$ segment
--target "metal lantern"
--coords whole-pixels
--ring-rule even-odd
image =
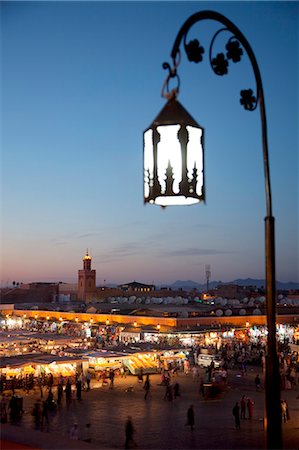
[[[144,133],[144,203],[156,204],[165,207],[171,205],[191,205],[205,200],[204,183],[204,151],[203,142],[204,130],[190,115],[182,105],[177,101],[176,97],[172,97],[167,103],[150,126]]]

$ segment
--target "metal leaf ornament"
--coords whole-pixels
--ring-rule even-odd
[[[191,41],[185,46],[187,56],[189,61],[192,61],[196,63],[201,62],[203,59],[204,48],[202,47],[197,39],[195,39]]]
[[[213,69],[216,74],[221,76],[227,74],[228,72],[228,68],[227,70],[228,65],[228,61],[225,58],[224,54],[222,53],[218,53],[216,57],[212,59],[212,65]]]
[[[245,110],[249,110],[252,111],[255,109],[257,100],[253,93],[252,89],[247,89],[249,90],[242,90],[240,93],[241,97],[240,100],[240,104],[243,105]]]
[[[240,61],[243,54],[243,50],[240,46],[240,45],[239,41],[235,40],[231,40],[227,43],[226,47],[227,51],[226,55],[228,59],[230,59],[235,63]]]

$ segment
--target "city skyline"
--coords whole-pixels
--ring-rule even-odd
[[[210,9],[224,14],[242,31],[252,47],[259,65],[264,86],[268,123],[269,152],[273,201],[273,214],[276,220],[276,280],[298,282],[298,56],[298,3],[292,2],[44,2],[1,2],[2,39],[2,177],[1,285],[14,280],[18,282],[53,281],[75,282],[87,247],[92,255],[92,268],[97,271],[97,283],[120,284],[134,279],[150,284],[170,284],[181,278],[205,283],[205,265],[211,265],[211,279],[229,281],[239,278],[265,279],[264,236],[265,199],[259,107],[256,112],[246,112],[239,106],[239,91],[254,86],[254,78],[246,54],[240,64],[232,65],[226,77],[216,77],[208,64],[208,45],[217,27],[213,22],[196,25],[188,35],[199,40],[206,49],[203,63],[196,65],[188,62],[183,50],[179,73],[181,80],[180,102],[205,129],[205,148],[207,204],[186,207],[170,207],[163,210],[157,206],[143,205],[142,134],[164,105],[160,92],[166,75],[161,64],[170,60],[170,51],[179,29],[188,17],[199,10]],[[223,51],[225,44],[221,38],[216,51]]]

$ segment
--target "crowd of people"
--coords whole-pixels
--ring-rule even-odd
[[[264,373],[266,342],[262,339],[258,339],[253,342],[248,339],[244,340],[233,338],[224,340],[205,346],[205,351],[219,356],[221,366],[216,368],[213,361],[205,370],[204,377],[197,363],[198,357],[203,350],[203,343],[200,339],[194,342],[190,349],[188,357],[171,361],[164,359],[159,362],[160,376],[160,384],[165,389],[160,398],[168,402],[181,401],[181,383],[178,376],[188,376],[196,385],[197,392],[205,399],[211,396],[222,394],[227,387],[231,371],[237,369],[241,377],[246,377],[248,368],[252,366],[257,373],[254,379],[254,387],[257,392],[263,389],[260,373]],[[0,378],[1,408],[1,422],[17,423],[22,420],[23,408],[23,399],[20,394],[33,392],[36,397],[31,413],[34,427],[39,430],[47,430],[52,417],[60,408],[71,408],[75,402],[81,402],[85,394],[91,390],[93,383],[97,382],[97,386],[107,387],[113,389],[118,376],[123,377],[130,376],[125,366],[118,370],[108,369],[99,372],[95,378],[95,372],[78,370],[74,377],[53,376],[52,372],[47,375],[43,373],[36,377],[32,374],[27,374],[18,378],[13,376],[9,381],[3,373]],[[281,385],[281,391],[294,389],[299,383],[299,371],[298,354],[290,351],[289,342],[286,340],[279,343],[278,349]],[[234,405],[232,411],[234,423],[237,430],[243,426],[245,420],[252,420],[254,416],[254,402],[251,396],[243,394],[239,400]],[[120,344],[116,328],[107,325],[88,339],[96,347],[114,346],[116,350]],[[74,439],[80,439],[90,442],[91,438],[90,422],[81,430],[75,421],[69,431],[69,438]],[[145,402],[150,401],[153,392],[151,376],[140,371],[137,375],[137,380],[143,385],[143,397]],[[29,320],[27,324],[27,330],[51,333],[57,332],[57,328],[51,327],[50,322],[44,322]],[[125,449],[135,445],[135,429],[132,418],[128,416],[125,426]],[[67,324],[61,327],[60,331],[70,336],[81,337],[81,328],[75,324]],[[291,418],[287,402],[284,398],[281,402],[281,417],[282,423],[286,423]],[[193,404],[188,408],[186,425],[193,432],[195,421]]]

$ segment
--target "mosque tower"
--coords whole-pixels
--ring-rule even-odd
[[[83,258],[83,270],[78,270],[78,300],[86,302],[90,302],[94,297],[96,293],[96,270],[91,270],[91,262],[92,258],[88,253],[88,248],[86,254]]]

